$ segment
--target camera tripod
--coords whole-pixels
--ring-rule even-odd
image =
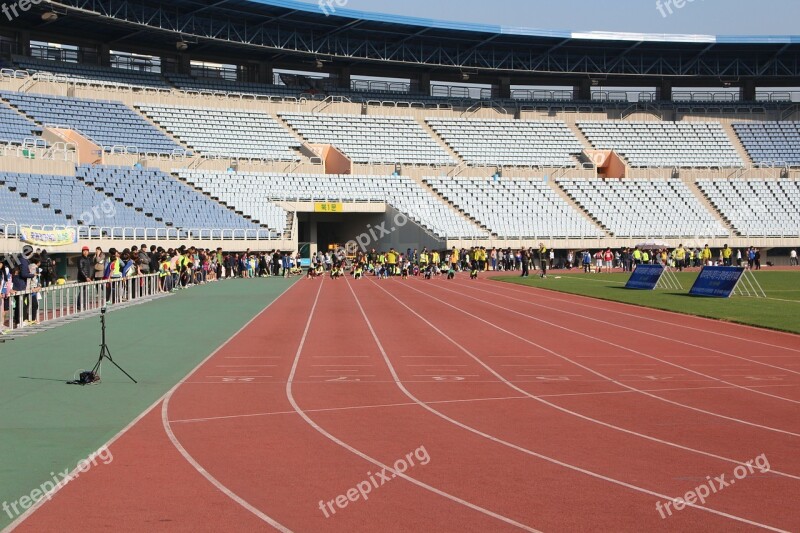
[[[105,359],[112,363],[116,367],[126,376],[135,383],[139,383],[135,379],[116,363],[111,356],[111,354],[106,342],[106,323],[105,319],[106,309],[104,306],[101,310],[101,335],[100,356],[92,371],[99,379],[103,360]]]

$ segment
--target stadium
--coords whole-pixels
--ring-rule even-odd
[[[539,30],[351,10],[345,0],[172,0],[20,0],[0,5],[0,401],[0,530],[9,531],[687,531],[800,531],[800,264],[800,37]],[[656,17],[690,8],[677,0],[656,3]]]

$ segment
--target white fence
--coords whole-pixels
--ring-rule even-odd
[[[0,297],[0,330],[12,333],[16,330],[36,324],[42,324],[96,311],[106,306],[139,299],[148,299],[164,292],[163,278],[156,274],[84,283],[76,283],[64,285],[55,285],[30,291],[14,293]]]
[[[29,228],[35,231],[56,231],[68,229],[77,229],[80,241],[122,240],[141,239],[171,241],[273,241],[282,240],[283,236],[267,229],[256,230],[244,229],[172,228],[109,227],[93,226],[78,226],[74,227],[56,226],[29,225],[3,222],[0,218],[0,239],[13,240],[20,240],[20,227]]]

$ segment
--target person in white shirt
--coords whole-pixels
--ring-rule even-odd
[[[790,265],[793,266],[798,266],[798,254],[796,249],[792,249],[790,253]]]

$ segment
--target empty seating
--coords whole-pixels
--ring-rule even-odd
[[[169,154],[177,152],[186,152],[183,148],[122,103],[113,101],[91,100],[64,97],[2,92],[0,96],[41,124],[65,127],[76,130],[96,144],[109,151],[115,146],[125,146],[130,151],[141,153],[154,153]]]
[[[20,56],[15,56],[14,60],[18,67],[31,73],[40,72],[45,72],[62,76],[71,81],[86,82],[100,82],[106,84],[121,84],[139,87],[160,88],[170,88],[168,84],[163,80],[159,74],[93,65],[46,60]]]
[[[429,177],[424,179],[433,190],[475,219],[492,233],[502,238],[592,238],[605,236],[603,232],[574,209],[542,180],[511,179]]]
[[[269,188],[265,185],[258,183],[251,174],[227,173],[210,174],[181,171],[181,176],[187,180],[191,185],[255,221],[281,234],[286,231],[288,212],[266,199],[272,196]]]
[[[745,165],[719,123],[681,122],[654,121],[650,122],[598,121],[585,121],[576,123],[595,148],[615,151],[624,156],[632,167],[740,167]]]
[[[771,237],[800,237],[800,186],[800,182],[792,180],[738,180],[700,180],[697,184],[710,201],[731,224],[736,231],[744,236]]]
[[[4,231],[4,226],[17,224],[22,225],[47,226],[66,226],[70,223],[64,215],[44,206],[40,202],[35,202],[30,198],[24,197],[17,192],[16,174],[0,173],[0,222],[0,231]],[[16,233],[16,228],[9,228],[9,233]]]
[[[749,123],[733,124],[733,128],[753,162],[757,164],[765,164],[783,166],[800,166],[800,122],[773,122],[769,123]]]
[[[301,160],[291,149],[299,149],[301,143],[288,132],[268,113],[245,110],[196,108],[165,106],[137,105],[137,107],[156,123],[200,153],[206,155],[288,161]]]
[[[526,166],[549,167],[575,167],[578,161],[573,156],[582,153],[583,147],[580,142],[564,123],[555,121],[534,122],[509,120],[427,119],[428,123],[436,133],[440,135],[446,143],[468,163],[485,166]]]
[[[99,228],[104,228],[105,235],[114,237],[155,235],[155,229],[159,228],[164,229],[164,225],[86,185],[71,176],[12,173],[2,173],[0,179],[8,190],[13,190],[18,197],[24,201],[24,205],[18,205],[15,212],[7,214],[3,203],[3,216],[7,216],[21,223],[45,225],[79,226],[81,236],[87,236],[91,230],[93,236],[100,236]],[[140,228],[140,232],[125,231],[124,228]]]
[[[408,177],[396,176],[304,175],[283,175],[248,173],[215,173],[185,170],[180,172],[181,177],[198,188],[236,206],[252,216],[262,216],[251,203],[254,198],[274,201],[311,202],[339,201],[344,202],[386,202],[440,238],[487,238],[488,234],[443,204],[416,182]]]
[[[9,107],[5,102],[0,102],[0,142],[16,144],[22,144],[29,139],[38,137],[42,130],[36,124]]]
[[[270,232],[254,223],[243,218],[167,174],[153,169],[139,169],[119,167],[103,167],[81,166],[77,170],[78,179],[118,201],[141,212],[168,226],[191,230],[201,229],[222,230],[249,230],[254,236],[257,232],[265,238],[270,238]]]
[[[436,143],[415,120],[409,117],[309,114],[281,113],[280,115],[301,135],[311,143],[334,145],[357,163],[416,163],[436,165],[452,165],[456,163],[441,146]]]
[[[577,202],[585,211],[617,237],[655,237],[670,238],[693,237],[721,237],[730,235],[723,225],[709,213],[683,182],[671,180],[577,180],[561,179],[556,181],[567,194]]]

